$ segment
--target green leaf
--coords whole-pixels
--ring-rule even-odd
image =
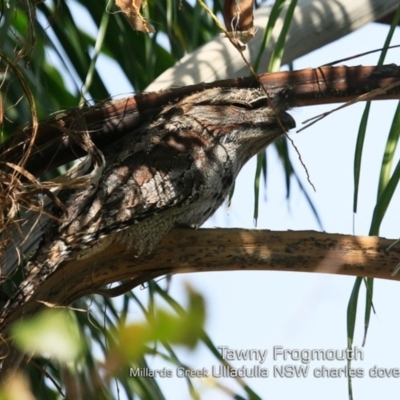
[[[350,351],[353,347],[355,326],[356,321],[357,307],[359,295],[359,292],[363,278],[357,277],[349,300],[347,311],[347,347]],[[349,399],[351,400],[353,399],[352,384],[351,378],[349,375],[348,380],[348,389]],[[347,363],[349,369],[351,366],[351,359],[349,359]]]
[[[153,313],[149,314],[147,321],[125,325],[119,325],[114,331],[110,339],[113,343],[112,350],[110,356],[114,363],[125,365],[139,360],[148,350],[147,346],[151,343],[155,343],[159,341],[178,345],[182,345],[189,348],[193,348],[199,341],[205,321],[205,309],[204,300],[200,294],[187,287],[189,303],[187,312],[182,312],[177,315],[162,309],[154,308]]]
[[[281,61],[283,56],[284,49],[288,31],[292,22],[295,9],[297,5],[297,0],[291,0],[291,1],[286,14],[282,29],[277,40],[273,53],[272,53],[268,68],[268,72],[278,71],[281,65]]]
[[[354,162],[354,183],[353,206],[353,212],[357,214],[358,197],[360,176],[361,172],[361,164],[364,144],[368,120],[371,104],[370,102],[367,102],[361,119],[358,133],[357,138],[355,151]]]
[[[16,345],[24,352],[51,358],[56,359],[60,362],[65,362],[75,360],[83,353],[84,345],[75,320],[68,311],[47,310],[31,318],[20,323],[15,323],[12,327],[12,332]]]
[[[265,49],[268,45],[272,35],[273,30],[278,19],[284,7],[286,0],[276,0],[271,10],[266,28],[264,32],[263,38],[253,67],[256,72],[259,70],[260,63],[263,53]]]

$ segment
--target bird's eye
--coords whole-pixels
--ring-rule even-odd
[[[251,109],[252,108],[251,104],[250,104],[246,102],[235,102],[231,104],[235,107],[247,109]]]

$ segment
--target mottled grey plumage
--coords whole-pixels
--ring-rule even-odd
[[[99,247],[103,247],[115,240],[124,240],[136,254],[152,249],[167,231],[177,225],[200,226],[214,213],[229,193],[239,171],[247,161],[288,129],[295,127],[294,121],[278,103],[271,107],[271,101],[261,89],[210,89],[187,97],[175,103],[165,106],[153,121],[146,123],[111,146],[104,152],[106,167],[97,185],[61,195],[68,211],[68,218],[64,223],[50,222],[40,247],[27,265],[27,276],[16,294],[0,317],[0,323],[14,309],[28,300],[37,287],[53,273],[61,262],[81,257],[89,257]]]

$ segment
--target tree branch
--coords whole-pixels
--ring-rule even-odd
[[[117,241],[88,258],[65,263],[41,286],[29,303],[14,313],[8,323],[22,316],[36,312],[42,306],[42,302],[67,305],[85,295],[96,293],[112,296],[119,295],[151,279],[168,274],[222,271],[241,271],[248,270],[271,271],[309,272],[371,277],[394,280],[400,280],[400,273],[392,275],[400,261],[400,246],[394,246],[388,251],[389,246],[393,244],[393,240],[381,238],[322,233],[313,231],[286,231],[282,232],[262,230],[226,229],[175,229],[168,234],[151,254],[133,255],[132,250]],[[105,285],[122,280],[124,286],[108,290],[104,289]]]
[[[60,114],[40,124],[35,141],[35,148],[29,158],[25,167],[30,173],[37,177],[66,163],[86,154],[68,135],[68,131],[81,132],[76,127],[86,127],[95,145],[101,150],[155,116],[163,106],[193,93],[216,87],[241,88],[250,88],[263,86],[272,100],[276,96],[285,98],[288,108],[320,104],[344,102],[357,99],[360,95],[370,94],[359,100],[400,99],[400,67],[395,65],[382,66],[334,67],[328,66],[312,69],[305,69],[297,71],[287,71],[261,75],[258,80],[254,77],[229,79],[210,83],[203,83],[160,92],[145,93],[129,98],[101,103],[85,109],[75,109],[67,113]],[[27,128],[12,135],[0,149],[0,162],[10,162],[18,165],[32,133],[32,128]]]

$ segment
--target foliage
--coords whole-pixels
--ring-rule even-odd
[[[99,325],[102,315],[95,311],[90,316],[83,310],[61,310],[51,309],[13,326],[12,334],[18,348],[34,357],[33,366],[42,365],[43,370],[42,383],[31,380],[32,388],[37,396],[45,398],[57,397],[57,392],[63,393],[69,398],[77,398],[71,394],[81,392],[84,398],[93,398],[103,393],[106,397],[115,376],[119,378],[129,398],[134,392],[145,398],[158,398],[162,395],[155,380],[146,375],[146,356],[161,356],[174,365],[176,363],[167,353],[174,346],[182,346],[192,349],[204,335],[205,310],[203,297],[187,287],[188,303],[187,311],[180,308],[172,312],[155,306],[148,310],[143,309],[146,319],[138,322],[127,322],[127,309],[115,314],[115,305],[111,305],[113,309],[114,318],[110,318],[103,327]],[[92,342],[87,338],[97,338],[102,346],[102,354],[93,355]],[[20,376],[14,378],[17,385],[26,385],[26,381]],[[49,376],[54,384],[47,387],[45,376]],[[47,359],[51,360],[50,366],[42,363]],[[89,335],[85,335],[88,329],[92,330]],[[164,348],[168,351],[164,353],[160,348]],[[157,285],[156,290],[163,291]],[[5,386],[5,397],[8,390]],[[100,355],[104,360],[99,360]]]
[[[54,112],[108,98],[109,92],[104,74],[97,64],[101,56],[119,64],[121,76],[125,77],[134,91],[142,91],[159,75],[185,55],[212,39],[219,31],[211,16],[197,2],[160,0],[148,0],[145,15],[156,29],[152,35],[134,32],[122,14],[109,1],[59,0],[34,1],[26,0],[0,0],[0,124],[3,142],[19,125],[32,124]],[[74,305],[79,311],[59,313],[52,311],[27,322],[15,331],[17,341],[24,350],[34,351],[26,337],[41,329],[35,336],[47,341],[39,340],[36,345],[48,351],[51,331],[47,326],[69,326],[72,334],[56,333],[57,339],[66,341],[58,349],[69,346],[71,359],[59,359],[64,353],[50,359],[35,357],[26,370],[26,376],[17,375],[0,394],[1,399],[15,398],[15,390],[29,395],[29,383],[36,398],[54,399],[65,393],[72,398],[85,387],[84,398],[109,398],[122,388],[128,398],[164,398],[156,379],[146,378],[131,379],[124,369],[130,363],[139,368],[146,368],[148,355],[161,357],[171,364],[184,367],[175,355],[172,343],[192,347],[201,340],[216,357],[221,357],[203,330],[205,317],[204,302],[201,296],[189,290],[189,303],[187,312],[168,295],[168,285],[163,289],[153,281],[148,288],[148,304],[144,305],[134,293],[127,293],[118,303],[99,296],[80,300]],[[371,234],[377,234],[385,211],[400,177],[399,166],[391,174],[394,152],[397,145],[399,117],[396,113],[383,160],[376,206],[371,227]],[[350,348],[353,338],[357,304],[361,283],[358,278],[351,296],[348,311],[348,339]],[[286,172],[286,189],[290,196],[290,179],[293,175],[300,183],[290,161],[286,142],[280,142],[277,148]],[[357,204],[357,188],[360,171],[364,125],[368,122],[366,115],[360,129],[359,144],[356,150],[354,212]],[[266,156],[262,154],[258,159],[255,186],[256,198],[258,200],[261,173],[267,170]],[[285,38],[283,34],[270,65],[271,70],[278,68]],[[126,322],[133,307],[141,310],[146,322]],[[368,326],[373,285],[369,280],[367,294],[366,326]],[[278,0],[270,21],[272,25],[280,13],[283,2]],[[156,304],[161,297],[174,312],[160,310]],[[215,1],[211,3],[211,10],[216,14],[221,13],[221,3]],[[192,398],[200,397],[189,378],[187,382]],[[249,398],[259,398],[250,388],[240,382]],[[263,46],[268,42],[272,26],[268,25]],[[256,199],[255,216],[256,220],[258,203]],[[291,18],[285,24],[285,33]],[[88,29],[86,25],[93,25],[94,29]],[[81,312],[89,308],[91,313]],[[291,1],[293,10],[296,2]]]

